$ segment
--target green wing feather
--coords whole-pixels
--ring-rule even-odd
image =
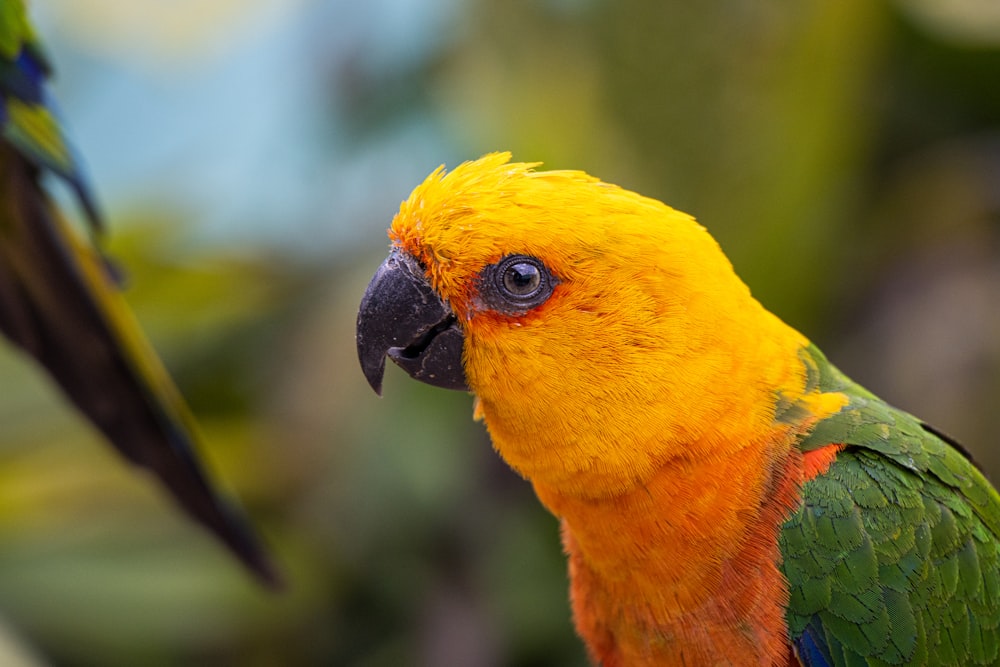
[[[23,1],[0,0],[0,307],[0,332],[44,367],[66,395],[126,458],[154,472],[188,513],[214,533],[262,580],[275,584],[279,578],[264,548],[237,508],[213,488],[195,454],[196,434],[188,409],[122,299],[101,253],[65,223],[40,185],[41,174],[54,173],[73,187],[93,225],[98,219],[80,169],[48,104],[45,80],[49,70],[26,17]]]
[[[844,376],[813,346],[803,352],[811,384],[825,392],[842,392],[850,401],[838,413],[820,422],[799,446],[805,452],[838,442],[847,445],[827,472],[802,485],[803,503],[784,525],[780,534],[782,569],[790,585],[787,619],[791,638],[804,665],[1000,665],[1000,496],[966,456],[916,418],[890,406]]]
[[[33,29],[28,18],[25,3],[21,0],[5,0],[0,6],[0,57],[7,61],[14,61],[25,45],[32,45],[37,43]]]

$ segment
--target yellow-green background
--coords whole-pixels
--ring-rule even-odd
[[[384,231],[397,204],[429,170],[499,148],[555,168],[577,167],[688,210],[712,230],[760,300],[820,344],[837,364],[872,389],[965,442],[996,480],[1000,475],[1000,97],[1000,11],[991,0],[825,0],[696,3],[685,0],[381,0],[365,3],[337,0],[37,0],[32,6],[60,75],[55,92],[110,219],[112,252],[129,274],[128,296],[204,427],[204,455],[226,487],[238,494],[289,574],[289,591],[276,597],[260,591],[210,537],[183,520],[150,480],[125,467],[23,358],[0,346],[0,619],[27,661],[73,666],[136,665],[581,665],[585,659],[570,627],[556,522],[538,507],[527,484],[506,470],[471,417],[471,397],[419,385],[390,367],[382,400],[370,392],[355,361],[353,326],[360,294],[387,247]],[[0,664],[16,664],[12,646],[0,654]]]

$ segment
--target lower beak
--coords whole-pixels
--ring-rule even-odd
[[[359,359],[364,374],[372,388],[380,395],[386,355],[413,378],[432,385],[450,389],[468,390],[462,362],[463,334],[451,309],[433,290],[418,262],[409,253],[394,249],[378,269],[368,286],[360,304],[356,334]]]

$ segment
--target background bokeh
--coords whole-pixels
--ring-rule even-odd
[[[290,589],[277,597],[260,591],[210,537],[183,520],[150,480],[129,469],[59,397],[36,369],[4,345],[0,355],[0,665],[459,665],[475,667],[585,664],[572,632],[556,522],[537,505],[529,486],[506,469],[471,416],[471,397],[420,385],[390,367],[382,400],[370,392],[355,361],[353,326],[360,294],[388,246],[384,232],[398,203],[429,170],[502,148],[554,168],[581,168],[694,213],[717,237],[759,299],[822,346],[834,362],[873,390],[965,442],[995,481],[1000,477],[1000,19],[992,0],[823,0],[697,3],[659,0],[34,0],[32,10],[58,71],[55,93],[111,223],[110,251],[127,270],[130,301],[189,399],[207,436],[203,453],[226,486],[240,496],[290,575]]]

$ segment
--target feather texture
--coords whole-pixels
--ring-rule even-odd
[[[803,355],[821,391],[842,393],[850,399],[841,411],[822,420],[799,445],[805,452],[832,442],[847,444],[826,472],[803,484],[801,505],[781,530],[782,570],[790,583],[789,630],[806,665],[894,664],[949,665],[995,665],[1000,659],[1000,563],[997,544],[1000,533],[1000,498],[969,459],[910,415],[891,407],[845,377],[813,346]]]

